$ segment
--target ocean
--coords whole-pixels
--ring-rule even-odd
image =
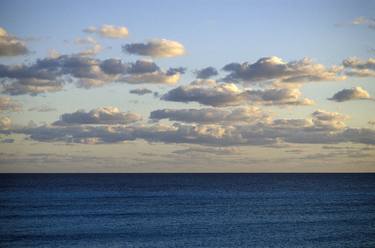
[[[0,174],[0,247],[93,247],[158,247],[162,248],[175,247],[205,247],[209,248],[232,247],[339,247],[375,247],[375,174],[212,174]]]

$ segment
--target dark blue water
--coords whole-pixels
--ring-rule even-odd
[[[341,247],[375,247],[375,174],[1,174],[0,179],[0,247],[184,247]]]

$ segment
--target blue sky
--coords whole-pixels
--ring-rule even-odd
[[[0,42],[0,63],[5,69],[0,71],[1,88],[0,115],[2,119],[0,171],[251,171],[374,171],[375,149],[374,75],[375,33],[375,1],[205,1],[1,1],[0,6],[0,27],[7,32]],[[129,68],[137,61],[146,61],[141,67],[157,65],[159,69],[150,73],[123,72],[115,75],[105,71],[103,61],[114,59]],[[99,32],[104,25],[110,25],[118,33],[120,28],[126,28],[129,33],[115,38]],[[197,70],[212,66],[219,72],[208,79],[197,79]],[[47,67],[37,70],[37,60],[49,59],[59,64],[62,68]],[[36,92],[44,81],[42,73],[47,73],[53,89]],[[208,121],[199,119],[196,115],[211,115],[213,110],[221,118]],[[142,95],[133,94],[128,91],[145,87],[154,93]],[[74,74],[70,66],[77,59],[85,65]],[[231,120],[238,109],[248,109],[242,119]],[[128,122],[128,112],[142,116],[142,120]],[[184,67],[186,72],[167,74],[168,68]],[[242,65],[242,69],[223,70],[224,66],[232,63]],[[151,118],[152,111],[167,110],[161,117]],[[10,52],[15,42],[26,51]],[[80,119],[69,124],[64,118],[79,115]],[[22,64],[30,71],[28,76],[16,67]],[[99,50],[87,55],[81,53],[95,47]],[[122,47],[140,47],[135,53]],[[88,27],[95,27],[96,32],[84,32]],[[130,77],[140,78],[136,83],[128,81]],[[97,129],[104,129],[110,133],[98,134]],[[102,167],[108,161],[114,166]],[[180,78],[169,83],[173,76]],[[29,88],[20,92],[20,86]],[[68,163],[64,156],[72,158]],[[89,124],[87,118],[95,119]],[[326,167],[314,166],[323,163]],[[83,71],[91,75],[82,76]],[[65,124],[54,124],[59,120]]]

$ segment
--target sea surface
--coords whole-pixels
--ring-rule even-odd
[[[215,248],[226,247],[342,247],[375,247],[375,174],[0,174],[0,247],[90,247],[158,247],[162,248],[205,247]]]

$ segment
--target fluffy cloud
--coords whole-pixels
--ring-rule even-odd
[[[113,59],[102,60],[74,55],[71,56],[63,55],[58,57],[39,59],[34,64],[28,65],[0,65],[0,78],[3,82],[2,87],[2,92],[12,95],[28,94],[35,95],[42,93],[61,91],[66,83],[74,83],[79,87],[87,88],[103,86],[112,82],[122,82],[136,84],[148,83],[171,84],[176,83],[180,78],[180,74],[177,70],[172,73],[168,70],[176,70],[176,68],[171,68],[166,71],[161,70],[157,65],[152,62],[146,61],[138,61],[134,63],[123,63],[121,60]]]
[[[137,43],[127,44],[123,46],[123,51],[130,54],[134,54],[143,56],[158,57],[171,57],[180,56],[185,54],[185,50],[183,45],[179,42],[165,39],[156,39],[150,41],[146,43]]]
[[[152,92],[152,91],[146,88],[139,88],[135,89],[128,91],[132,94],[143,95],[147,94],[151,94]]]
[[[197,78],[202,79],[207,79],[214,76],[218,75],[218,71],[213,67],[207,67],[200,70],[197,70],[195,73]]]
[[[197,144],[203,145],[224,147],[229,146],[252,145],[268,145],[277,144],[281,142],[300,144],[334,144],[350,142],[364,144],[375,145],[375,130],[371,129],[347,128],[343,122],[347,117],[341,114],[319,110],[312,113],[312,118],[302,119],[281,119],[271,120],[267,122],[243,123],[189,124],[174,123],[173,125],[164,125],[158,124],[148,125],[138,124],[123,126],[125,125],[65,125],[61,126],[55,125],[52,126],[48,125],[36,127],[29,127],[13,129],[13,132],[25,134],[35,141],[51,142],[60,141],[78,143],[115,143],[140,139],[153,142]]]
[[[7,130],[11,128],[12,124],[12,122],[10,118],[6,117],[2,116],[4,117],[0,117],[0,130]]]
[[[0,112],[17,112],[22,110],[22,105],[19,103],[15,101],[14,101],[9,97],[1,97],[0,95]]]
[[[120,38],[124,38],[128,36],[129,33],[127,28],[123,26],[103,25],[100,27],[94,27],[96,26],[89,27],[83,30],[84,32],[89,33],[93,33],[98,34],[103,37],[116,39]]]
[[[82,111],[84,110],[79,110],[73,113],[67,113],[62,115],[60,120],[54,123],[54,125],[70,125],[91,124],[106,124],[110,125],[119,124],[127,124],[136,122],[142,120],[141,116],[135,113],[129,113],[121,112],[118,108],[114,107],[105,107],[101,108],[94,109],[88,112]]]
[[[19,39],[16,37],[9,35],[5,29],[1,27],[0,28],[0,56],[14,56],[27,54],[29,52],[24,42]]]
[[[238,88],[234,83],[223,83],[219,84],[212,80],[197,80],[199,81],[194,81],[190,84],[186,86],[181,86],[171,90],[160,98],[167,101],[186,102],[197,102],[204,105],[217,106],[237,106],[243,104],[256,103],[268,105],[309,105],[314,104],[312,100],[305,98],[301,98],[301,93],[298,89],[280,88],[282,89],[276,88],[260,90],[247,90]]]
[[[248,123],[252,123],[256,121],[267,120],[269,116],[267,113],[262,112],[259,108],[255,107],[244,107],[240,108],[236,108],[229,110],[225,110],[213,108],[193,109],[165,109],[153,111],[150,114],[150,119],[156,120],[167,119],[171,121],[176,121],[188,123]]]
[[[370,58],[366,61],[367,60],[361,60],[357,58],[353,57],[354,58],[348,58],[343,61],[343,65],[346,69],[346,74],[350,76],[361,77],[375,77],[375,60],[374,58]]]
[[[375,29],[375,19],[373,18],[359,17],[355,19],[352,22],[353,25],[364,25],[371,29]]]
[[[321,130],[338,130],[343,128],[346,127],[344,121],[349,118],[348,116],[341,114],[337,112],[330,112],[322,110],[318,110],[312,113],[314,128]]]
[[[233,63],[225,65],[222,69],[230,73],[225,77],[226,81],[243,81],[246,83],[257,83],[270,81],[276,83],[297,83],[317,81],[325,81],[342,80],[346,78],[338,75],[342,71],[341,67],[334,66],[330,68],[326,68],[324,65],[315,63],[311,59],[305,58],[297,61],[285,62],[280,58],[274,56],[272,57],[265,57],[260,59],[254,63]]]
[[[334,94],[329,100],[340,102],[352,100],[358,100],[371,99],[371,98],[368,92],[362,88],[358,86],[356,87],[351,88],[353,89],[344,89]]]

